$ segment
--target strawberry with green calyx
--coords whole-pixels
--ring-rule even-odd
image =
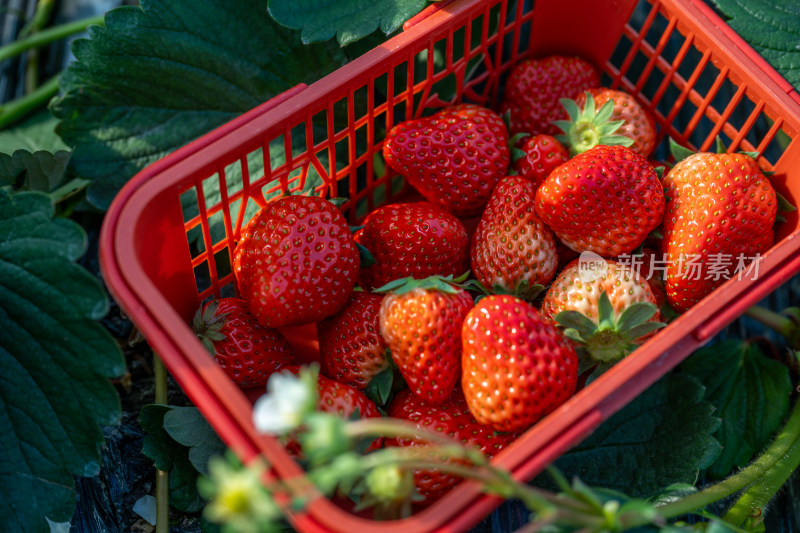
[[[390,417],[415,423],[421,430],[434,431],[450,437],[465,444],[477,447],[488,457],[492,457],[511,443],[518,435],[514,433],[498,433],[492,428],[477,421],[470,411],[462,391],[458,388],[443,402],[435,406],[422,400],[408,390],[400,391],[390,405],[388,411]],[[413,478],[414,484],[419,495],[418,505],[426,507],[438,499],[462,480],[457,476],[432,469],[414,471]],[[431,444],[420,439],[395,438],[386,440],[387,446],[413,447]]]
[[[383,295],[367,293],[360,290],[352,293],[344,307],[336,314],[323,320],[317,324],[321,369],[322,373],[330,378],[361,390],[365,389],[374,377],[390,366],[386,356],[387,346],[380,333],[379,313]]]
[[[355,241],[368,249],[374,258],[374,264],[361,269],[358,282],[366,289],[374,289],[399,278],[410,277],[421,279],[434,275],[459,275],[468,269],[469,255],[469,243],[467,231],[460,220],[437,205],[427,202],[415,202],[386,205],[377,209],[367,216],[362,227],[355,234]]]
[[[555,275],[558,258],[555,241],[552,233],[535,213],[534,197],[536,188],[532,182],[520,177],[505,177],[497,184],[473,235],[470,248],[471,266],[476,279],[485,287],[491,287],[495,293],[513,294],[526,300],[531,298],[530,288],[548,283]]]
[[[585,90],[600,85],[600,77],[593,65],[580,57],[554,56],[520,61],[515,65],[506,81],[504,96],[501,106],[501,113],[510,112],[509,129],[510,134],[524,133],[535,134],[542,133],[552,135],[558,134],[558,128],[551,123],[564,116],[564,111],[559,102],[560,98],[574,98]]]
[[[395,363],[412,392],[428,403],[437,404],[444,402],[451,394],[460,376],[461,366],[461,327],[464,317],[473,305],[473,301],[468,292],[452,284],[454,279],[437,276],[433,276],[423,280],[405,279],[389,283],[375,292],[388,292],[381,305],[380,314],[381,332],[390,350]]]
[[[587,90],[576,98],[575,102],[579,108],[585,108],[589,106],[589,100],[594,99],[593,107],[602,109],[612,102],[613,112],[608,120],[622,123],[614,134],[632,139],[632,143],[628,146],[634,151],[645,157],[650,155],[655,145],[655,122],[652,117],[637,101],[633,96],[626,92],[602,87]]]
[[[669,304],[678,312],[684,312],[731,277],[744,276],[756,261],[772,246],[774,239],[773,229],[779,203],[774,189],[751,155],[739,153],[699,153],[688,155],[687,150],[672,142],[676,163],[663,180],[668,201],[664,222],[664,236],[662,250],[668,262],[665,283]]]
[[[624,120],[611,120],[614,113],[614,101],[606,101],[598,111],[595,100],[587,90],[585,94],[585,104],[582,108],[575,100],[565,98],[560,101],[567,113],[569,120],[557,120],[553,123],[564,132],[556,136],[556,139],[569,149],[570,154],[574,156],[585,152],[598,145],[615,145],[629,147],[634,144],[634,139],[615,133],[624,125]]]
[[[405,121],[398,124],[389,131],[385,139],[382,152],[387,164],[402,176],[428,200],[439,205],[456,216],[472,216],[480,213],[488,198],[495,183],[507,173],[510,162],[507,131],[500,116],[486,108],[470,104],[461,104],[446,108],[429,117]]]
[[[605,257],[614,257],[634,251],[662,221],[665,203],[663,187],[654,169],[645,158],[625,147],[599,145],[574,157],[554,170],[536,191],[535,199],[536,213],[565,245],[578,252],[591,251]]]
[[[575,342],[591,357],[591,363],[613,363],[634,351],[639,345],[636,341],[667,324],[651,321],[659,313],[656,305],[648,302],[637,302],[627,308],[617,317],[607,294],[603,291],[598,302],[598,314],[595,322],[577,311],[569,310],[563,311],[555,316],[555,321],[565,328],[564,335]]]
[[[271,328],[317,322],[334,314],[344,306],[357,280],[360,262],[358,249],[344,217],[332,203],[320,197],[296,196],[284,196],[270,202],[259,211],[243,230],[233,254],[233,269],[239,292],[261,324]]]
[[[211,301],[198,310],[194,317],[192,327],[203,344],[226,374],[241,388],[264,386],[272,373],[294,362],[291,346],[281,333],[274,329],[261,326],[248,309],[244,301],[237,298],[225,298]]]
[[[569,152],[554,136],[542,134],[525,137],[519,148],[512,149],[512,167],[516,174],[533,183],[534,187],[538,187],[550,173],[553,169],[569,160]]]
[[[664,326],[659,320],[659,315],[655,297],[648,282],[633,267],[613,261],[597,258],[598,266],[590,270],[586,266],[587,257],[582,268],[581,259],[572,262],[558,275],[545,296],[542,307],[542,313],[566,328],[564,332],[566,336],[577,343],[590,357],[589,364],[597,362],[608,363],[618,360],[636,348],[636,340]]]
[[[462,387],[469,409],[477,421],[490,426],[499,431],[523,431],[572,397],[577,384],[578,359],[573,346],[551,321],[529,304],[511,296],[495,296],[481,299],[469,312],[463,323]]]

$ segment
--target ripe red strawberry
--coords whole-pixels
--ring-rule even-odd
[[[261,324],[270,327],[277,327],[316,322],[337,312],[346,302],[357,280],[360,262],[358,249],[345,218],[332,203],[320,197],[284,196],[266,205],[246,226],[234,251],[233,266],[239,292]]]
[[[663,251],[669,261],[665,283],[668,300],[675,311],[683,312],[702,299],[729,278],[739,266],[764,253],[772,246],[774,238],[773,227],[777,211],[777,201],[774,189],[757,164],[749,155],[735,153],[727,154],[699,153],[690,156],[677,163],[664,178],[664,186],[668,200],[664,224]]]
[[[655,297],[647,280],[642,277],[632,263],[624,264],[595,256],[594,269],[588,266],[589,258],[585,257],[572,261],[557,277],[546,294],[542,306],[542,314],[568,328],[565,332],[567,337],[577,342],[589,357],[585,362],[593,364],[597,362],[611,363],[625,356],[637,347],[636,341],[662,326]]]
[[[555,120],[563,119],[566,115],[559,101],[562,98],[574,98],[585,90],[600,85],[600,78],[596,69],[588,62],[578,57],[551,56],[546,58],[525,60],[516,64],[507,79],[501,113],[510,112],[509,122],[511,134],[524,133],[534,134],[541,133],[552,135],[559,133],[559,129],[551,123]]]
[[[553,324],[532,306],[512,296],[486,296],[468,314],[463,325],[462,387],[470,410],[478,422],[489,425],[499,431],[523,431],[565,402],[575,391],[577,380],[578,358],[572,345]]]
[[[514,161],[513,166],[518,175],[533,183],[536,188],[543,182],[553,169],[569,160],[569,152],[554,136],[539,134],[526,138],[520,148],[520,157]]]
[[[520,177],[506,177],[501,180],[495,188],[472,238],[470,252],[473,275],[488,289],[498,287],[507,293],[513,293],[525,298],[520,292],[536,284],[546,284],[554,277],[558,260],[555,241],[552,233],[535,213],[534,198],[536,188],[533,183]]]
[[[507,131],[501,117],[489,109],[470,104],[460,104],[445,109],[429,117],[402,122],[393,127],[387,135],[383,147],[383,155],[388,165],[403,176],[428,200],[438,204],[457,216],[472,216],[480,213],[488,198],[495,183],[508,172],[510,161]]]
[[[244,301],[237,298],[226,298],[211,301],[196,312],[192,328],[226,374],[241,388],[263,386],[273,372],[293,363],[292,349],[282,334],[277,330],[261,326],[248,309]]]
[[[514,440],[517,435],[513,433],[497,433],[490,427],[479,423],[470,412],[462,391],[457,388],[448,399],[439,405],[433,405],[423,401],[406,389],[398,393],[387,410],[390,417],[412,422],[422,429],[439,432],[465,444],[476,446],[488,457],[492,457]],[[415,487],[423,499],[418,503],[422,506],[429,505],[461,481],[459,477],[436,470],[419,470],[414,472]],[[420,440],[405,438],[387,439],[386,444],[390,446],[414,446],[430,444]]]
[[[347,303],[337,314],[318,323],[317,328],[319,343],[321,370],[326,376],[360,390],[365,389],[373,377],[389,366],[386,354],[387,346],[380,332],[379,313],[383,295],[360,292],[353,292]]]
[[[601,87],[586,90],[594,98],[596,109],[601,108],[607,101],[613,101],[613,111],[609,120],[615,121],[620,120],[625,122],[614,133],[633,139],[633,144],[629,146],[632,150],[645,157],[649,156],[655,145],[655,123],[652,117],[636,100],[633,96],[625,92]],[[576,103],[581,107],[585,106],[587,99],[585,91],[576,98]]]
[[[381,332],[391,351],[393,359],[412,392],[430,404],[440,404],[450,396],[460,376],[461,340],[460,336],[463,319],[474,303],[468,292],[451,285],[440,278],[432,277],[420,281],[408,279],[394,287],[385,286],[385,290],[394,290],[384,298],[380,311]]]
[[[364,227],[356,233],[355,240],[371,252],[376,262],[360,271],[360,284],[366,289],[378,288],[393,280],[406,277],[421,279],[434,275],[459,276],[468,270],[468,236],[463,224],[453,215],[437,205],[427,202],[416,202],[383,206],[368,215],[364,222]]]
[[[665,202],[662,185],[655,171],[646,159],[625,147],[599,145],[556,168],[536,191],[536,212],[564,244],[576,251],[592,251],[605,257],[612,257],[631,252],[642,243],[650,232],[659,226],[663,217]]]

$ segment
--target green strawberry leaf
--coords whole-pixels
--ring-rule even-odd
[[[68,162],[71,154],[67,151],[60,151],[53,153],[42,151],[31,152],[26,150],[17,150],[11,155],[0,153],[0,185],[9,185],[17,189],[45,192],[51,192],[64,182]]]
[[[171,410],[171,406],[156,404],[143,406],[140,412],[139,421],[141,427],[147,434],[143,437],[142,453],[154,461],[154,465],[158,470],[169,471],[177,461],[182,460],[181,447],[175,446],[174,442],[163,429],[163,421],[165,414]]]
[[[788,411],[792,387],[788,367],[775,360],[766,357],[757,344],[731,339],[700,349],[687,359],[680,367],[682,371],[702,381],[707,386],[705,398],[717,408],[717,413],[722,419],[722,425],[714,435],[724,447],[720,456],[708,470],[708,474],[715,478],[721,478],[729,474],[733,469],[746,466],[752,457],[769,443]]]
[[[188,458],[197,471],[204,475],[208,475],[208,463],[211,456],[224,454],[226,446],[196,407],[172,407],[171,411],[164,415],[163,424],[164,429],[175,441],[189,449]]]
[[[156,468],[169,472],[170,505],[185,512],[196,512],[203,508],[205,502],[197,490],[197,480],[200,474],[208,475],[208,463],[211,456],[224,454],[226,447],[196,408],[153,404],[145,406],[140,413],[140,425],[147,432],[143,441],[143,453],[154,461]]]
[[[311,83],[344,63],[346,57],[334,43],[303,46],[297,34],[278,25],[266,13],[266,0],[248,0],[236,2],[196,2],[189,0],[162,2],[143,0],[140,7],[127,6],[112,10],[106,15],[105,26],[90,28],[89,39],[76,40],[72,45],[76,59],[61,76],[62,96],[54,100],[50,109],[61,120],[57,131],[68,145],[75,148],[69,165],[79,176],[92,181],[87,194],[88,200],[97,207],[106,208],[118,190],[139,170],[199,136],[299,83]]]
[[[720,444],[712,435],[719,427],[721,421],[713,416],[714,407],[703,399],[705,391],[703,385],[691,376],[673,373],[663,378],[602,424],[585,440],[556,461],[555,466],[568,477],[580,477],[586,484],[620,491],[635,497],[648,497],[676,483],[695,484],[700,471],[711,465],[720,453]],[[546,476],[540,476],[534,482],[548,487],[550,482]]]
[[[800,50],[797,46],[800,35],[800,9],[795,2],[778,2],[772,3],[761,0],[712,0],[717,8],[728,17],[727,23],[758,52],[783,76],[795,87],[800,87]]]
[[[46,151],[51,153],[70,149],[54,131],[59,120],[46,110],[42,110],[23,122],[16,125],[12,128],[0,131],[0,153],[11,154],[18,150],[25,150],[29,152]]]
[[[70,220],[52,218],[54,207],[47,195],[31,192],[11,194],[7,188],[0,188],[0,357],[0,450],[0,514],[8,531],[48,532],[46,517],[55,522],[69,521],[73,514],[76,496],[72,476],[92,476],[98,474],[103,437],[100,426],[117,423],[121,414],[119,398],[108,378],[124,373],[125,363],[117,343],[97,321],[108,311],[108,298],[99,281],[75,262],[87,249],[87,237],[82,228]]]
[[[369,35],[378,28],[387,35],[397,30],[407,20],[425,8],[426,0],[403,0],[368,2],[361,0],[269,0],[268,9],[273,18],[281,24],[291,28],[302,29],[302,39],[304,43],[322,42],[336,37],[340,46],[345,46]]]

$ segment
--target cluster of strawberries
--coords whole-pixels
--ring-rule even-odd
[[[621,91],[602,88],[597,70],[580,58],[556,56],[519,62],[508,78],[500,113],[468,103],[449,107],[429,117],[399,123],[387,134],[382,151],[388,165],[405,178],[427,200],[382,206],[367,216],[360,228],[350,228],[335,204],[318,197],[286,196],[268,204],[243,230],[232,263],[241,298],[212,302],[197,314],[196,327],[229,375],[243,387],[262,387],[270,373],[293,364],[291,348],[276,328],[317,322],[321,364],[320,409],[345,415],[380,416],[373,399],[390,414],[474,444],[491,456],[574,394],[584,370],[604,368],[626,354],[659,326],[661,304],[681,313],[711,292],[722,280],[685,278],[677,269],[679,255],[761,254],[771,246],[777,207],[776,194],[750,154],[693,154],[678,162],[662,178],[649,157],[655,145],[655,122],[633,97]],[[643,250],[660,251],[668,262],[663,280],[625,267],[618,257]],[[456,483],[455,477],[420,471],[414,475],[419,492],[431,500]],[[580,252],[601,259],[605,268],[588,276],[581,269]],[[387,376],[402,377],[409,389],[403,390]],[[415,445],[401,439],[388,445]]]

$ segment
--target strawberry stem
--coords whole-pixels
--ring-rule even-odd
[[[789,477],[800,465],[800,436],[794,442],[787,453],[777,461],[769,474],[760,478],[744,492],[733,506],[723,517],[724,521],[740,526],[757,511],[763,509],[785,483]]]
[[[787,308],[782,315],[766,308],[757,305],[749,308],[745,311],[745,315],[758,321],[763,325],[772,329],[787,339],[793,347],[797,348],[800,344],[800,327],[798,327],[798,318],[800,318],[800,308]]]
[[[161,470],[156,470],[156,533],[167,533],[169,528],[169,472]],[[167,390],[167,372],[165,367],[159,356],[154,353],[154,371],[155,403],[165,405],[168,403]]]
[[[788,420],[781,432],[763,454],[747,467],[736,474],[713,486],[658,508],[659,514],[667,520],[687,514],[694,513],[710,504],[721,500],[741,490],[747,489],[732,510],[731,518],[738,520],[742,515],[749,516],[753,506],[771,498],[784,481],[800,465],[800,402],[796,402]]]

